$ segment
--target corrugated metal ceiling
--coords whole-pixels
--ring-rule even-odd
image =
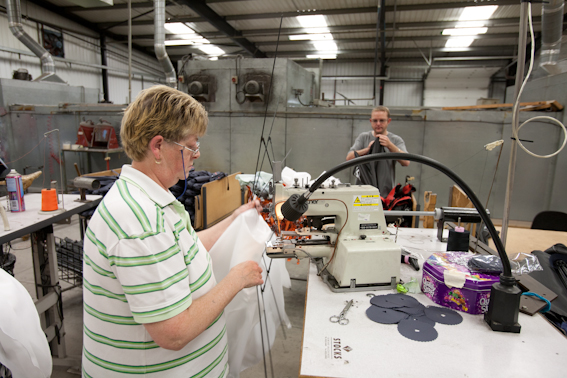
[[[229,55],[238,54],[245,56],[274,56],[279,33],[279,53],[290,58],[305,60],[305,55],[318,53],[311,41],[290,41],[289,35],[308,33],[294,16],[299,15],[323,15],[337,45],[337,61],[367,60],[373,62],[377,44],[379,59],[386,58],[390,67],[413,61],[423,65],[424,56],[435,58],[454,59],[455,64],[475,65],[482,66],[487,60],[494,61],[497,56],[513,56],[517,49],[520,9],[520,2],[511,0],[493,0],[489,2],[475,2],[468,0],[387,0],[383,9],[385,17],[385,45],[376,31],[378,0],[204,0],[199,2],[188,0],[171,0],[166,3],[166,16],[170,21],[183,22],[212,43],[217,44]],[[114,6],[94,9],[81,8],[67,0],[27,0],[52,10],[60,10],[59,14],[77,19],[83,19],[86,23],[98,26],[98,31],[120,41],[126,41],[128,32],[128,17],[127,0],[114,0]],[[443,29],[454,26],[465,7],[470,6],[480,7],[490,3],[499,5],[488,22],[489,28],[486,34],[478,37],[468,49],[450,50],[444,48],[448,37],[441,35]],[[133,42],[141,49],[146,49],[149,55],[153,54],[153,0],[132,0],[132,28]],[[203,54],[200,50],[190,46],[167,48],[172,60],[178,59],[178,54]],[[541,25],[541,5],[535,3],[533,7],[534,27],[539,42]],[[281,13],[283,14],[281,34],[279,29]],[[508,58],[502,65],[508,65],[514,58]],[[165,37],[173,39],[173,34]]]

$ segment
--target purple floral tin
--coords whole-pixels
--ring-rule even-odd
[[[487,311],[490,298],[490,291],[493,284],[499,281],[499,276],[469,271],[468,262],[474,255],[467,252],[443,252],[432,254],[423,266],[423,271],[421,288],[424,294],[439,305],[471,314],[481,314]]]

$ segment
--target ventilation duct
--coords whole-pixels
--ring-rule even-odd
[[[560,52],[561,44],[563,20],[564,0],[551,0],[543,3],[542,26],[542,44],[540,56],[540,66],[546,70],[549,74],[557,74],[561,72],[560,68],[557,65]]]
[[[156,56],[162,67],[166,76],[166,84],[174,88],[177,88],[177,80],[174,68],[166,51],[165,40],[165,0],[154,0],[154,26],[155,30],[154,35],[154,48]]]
[[[21,19],[20,0],[6,0],[9,27],[13,35],[19,40],[37,56],[41,59],[41,67],[42,75],[32,81],[45,81],[61,83],[65,83],[55,72],[55,65],[52,57],[50,53],[42,47],[39,43],[34,40],[24,31]]]

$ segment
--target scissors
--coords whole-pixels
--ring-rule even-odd
[[[350,322],[349,321],[345,316],[349,309],[353,303],[353,299],[347,302],[347,304],[341,313],[337,316],[331,316],[329,320],[333,323],[338,323],[341,325],[346,325]]]

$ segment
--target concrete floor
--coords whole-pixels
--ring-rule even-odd
[[[285,262],[292,279],[292,289],[284,289],[285,301],[285,309],[292,325],[291,329],[285,329],[285,336],[281,326],[278,330],[275,341],[270,354],[266,353],[266,365],[262,362],[246,370],[240,374],[240,378],[249,378],[274,377],[279,378],[298,377],[299,369],[303,324],[306,283],[308,264],[308,260],[301,260],[299,264],[295,261]],[[68,358],[60,365],[55,361],[53,368],[52,378],[72,378],[80,376],[80,362],[82,350],[82,287],[75,287],[64,281],[60,281],[63,291],[63,309],[66,347]],[[34,300],[36,299],[30,240],[17,239],[11,242],[11,253],[15,254],[17,259],[14,270],[15,276],[26,288]],[[62,238],[67,237],[73,240],[80,240],[79,222],[77,216],[72,216],[70,224],[54,224],[54,236]],[[270,365],[270,355],[273,359]]]

